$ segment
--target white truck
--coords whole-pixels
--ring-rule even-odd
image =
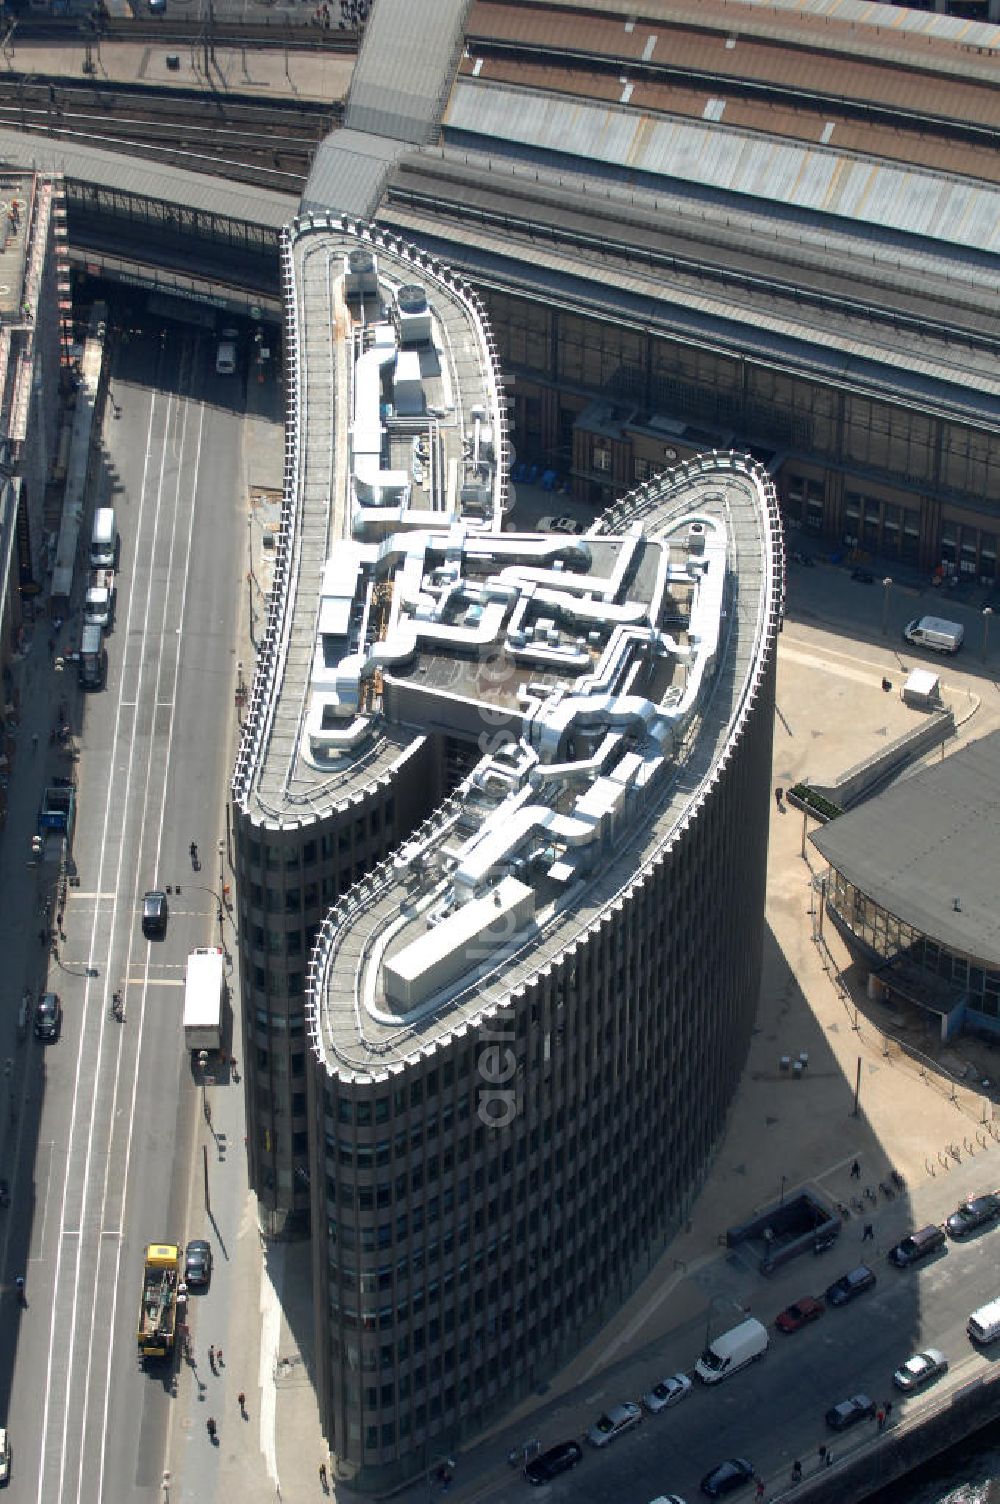
[[[736,1326],[718,1336],[705,1350],[695,1365],[695,1374],[704,1384],[713,1384],[721,1381],[753,1361],[764,1356],[768,1348],[769,1338],[767,1330],[762,1323],[754,1318],[748,1318]]]
[[[202,947],[189,954],[186,973],[183,1024],[185,1046],[192,1051],[218,1051],[221,1047],[226,988],[223,951],[217,947]]]

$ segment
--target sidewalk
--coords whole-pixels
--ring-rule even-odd
[[[104,41],[91,49],[96,71],[91,80],[94,86],[132,85],[154,90],[198,90],[224,107],[227,96],[235,100],[335,103],[346,98],[356,58],[342,54],[301,52],[274,46],[260,49],[213,47],[211,73],[206,77],[204,48],[183,47],[166,39],[160,44]],[[10,67],[36,81],[63,78],[85,81],[83,67],[87,51],[81,41],[78,45],[58,46],[19,40],[16,35],[8,51]],[[167,55],[178,57],[179,68],[167,68]]]
[[[69,747],[52,746],[50,736],[63,700],[74,735],[79,732],[81,710],[74,669],[56,670],[48,645],[53,642],[61,653],[70,643],[73,624],[64,622],[58,634],[48,615],[48,595],[34,597],[35,619],[23,626],[21,651],[13,657],[9,682],[4,688],[6,731],[2,742],[7,814],[0,837],[0,884],[5,898],[0,911],[0,948],[9,961],[8,1005],[4,1014],[0,1050],[11,1066],[4,1073],[6,1110],[0,1117],[0,1174],[10,1182],[13,1206],[24,1189],[15,1183],[15,1163],[22,1135],[25,1104],[31,1102],[41,1061],[31,1050],[31,1015],[38,996],[50,986],[61,991],[57,979],[61,961],[52,956],[47,937],[48,925],[58,932],[60,916],[56,895],[58,868],[54,863],[31,865],[31,846],[44,787],[55,777],[77,776]],[[26,989],[32,994],[25,1038],[17,1037],[18,1005]],[[17,1229],[17,1218],[8,1218],[4,1230],[4,1256]],[[43,912],[46,899],[51,899],[50,918]]]

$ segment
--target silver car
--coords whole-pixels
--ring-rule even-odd
[[[948,1362],[944,1354],[938,1349],[929,1348],[910,1357],[893,1375],[893,1381],[897,1388],[907,1393],[915,1391],[934,1381],[948,1370]]]
[[[647,1393],[642,1396],[642,1404],[651,1413],[655,1414],[678,1403],[689,1395],[692,1389],[692,1381],[686,1374],[678,1373],[659,1382]]]
[[[641,1423],[642,1417],[641,1407],[633,1402],[624,1402],[601,1415],[587,1433],[587,1440],[593,1447],[604,1447],[628,1430]]]

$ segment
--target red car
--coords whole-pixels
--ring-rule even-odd
[[[776,1319],[776,1326],[783,1332],[792,1333],[820,1317],[825,1311],[824,1301],[808,1296],[801,1298],[780,1313]]]

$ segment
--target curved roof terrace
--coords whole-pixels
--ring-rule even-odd
[[[303,824],[323,817],[371,785],[412,751],[418,739],[398,731],[381,714],[379,642],[388,625],[382,558],[394,544],[431,527],[459,526],[470,535],[489,536],[500,531],[508,478],[506,412],[492,336],[479,298],[459,277],[398,237],[340,217],[324,215],[297,219],[282,232],[287,398],[283,501],[273,590],[232,787],[237,805],[264,825]]]
[[[316,1053],[329,1071],[357,1079],[381,1076],[494,1012],[623,904],[710,795],[715,775],[734,748],[771,662],[782,609],[782,539],[775,494],[767,476],[748,456],[704,455],[633,493],[581,538],[530,535],[464,536],[460,527],[399,544],[392,595],[398,609],[384,645],[397,659],[383,671],[384,712],[399,724],[476,739],[484,755],[466,781],[396,855],[350,889],[323,925],[310,963],[308,1024]]]

